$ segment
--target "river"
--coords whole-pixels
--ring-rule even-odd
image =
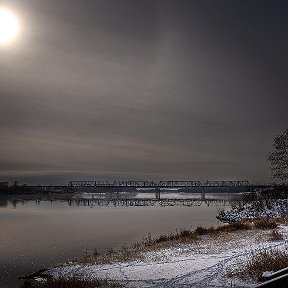
[[[18,275],[26,275],[36,270],[80,257],[84,255],[84,251],[92,251],[96,250],[103,252],[111,248],[116,249],[125,244],[130,244],[141,239],[151,233],[152,237],[162,234],[166,234],[182,228],[195,228],[199,226],[215,226],[220,224],[215,217],[222,206],[222,201],[217,205],[208,205],[203,202],[190,207],[180,206],[170,206],[162,207],[158,205],[150,206],[103,206],[78,202],[78,204],[63,200],[57,200],[51,201],[40,199],[20,201],[12,200],[1,202],[0,211],[0,288],[17,288],[21,283],[18,279]],[[206,198],[228,199],[229,194],[220,194],[209,194]],[[165,197],[174,198],[187,197],[176,193],[168,193]],[[135,197],[142,198],[144,193],[138,193]],[[88,193],[85,198],[92,197]],[[196,195],[192,197],[200,197]]]

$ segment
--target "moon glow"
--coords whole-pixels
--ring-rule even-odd
[[[11,43],[16,37],[18,35],[20,28],[19,22],[15,14],[9,9],[4,7],[0,7],[0,45],[3,45]]]

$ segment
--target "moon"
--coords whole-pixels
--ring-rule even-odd
[[[5,7],[0,7],[0,45],[4,45],[9,44],[16,38],[19,32],[20,28],[19,20],[18,19],[16,15],[9,9]]]

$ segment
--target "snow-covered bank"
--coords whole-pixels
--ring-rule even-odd
[[[242,219],[251,218],[288,218],[288,199],[276,200],[275,198],[270,200],[262,200],[250,202],[246,204],[234,208],[228,211],[221,211],[217,217],[219,220],[225,223],[231,223]]]
[[[127,287],[212,287],[250,287],[254,282],[248,279],[244,280],[228,278],[225,273],[245,263],[247,255],[252,252],[259,251],[273,247],[277,247],[280,249],[287,249],[288,230],[287,226],[281,226],[280,230],[283,235],[283,240],[271,242],[269,238],[270,231],[256,230],[240,231],[232,233],[223,234],[218,237],[202,236],[201,240],[191,244],[180,244],[174,247],[163,249],[159,251],[145,252],[143,260],[97,265],[86,265],[68,264],[46,271],[46,274],[56,277],[61,276],[70,276],[74,275],[104,278],[115,280]]]

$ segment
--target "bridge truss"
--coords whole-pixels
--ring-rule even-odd
[[[87,187],[96,188],[123,188],[121,187],[128,188],[186,188],[191,188],[200,187],[205,188],[205,187],[209,188],[222,187],[224,188],[229,187],[249,187],[252,185],[247,181],[212,181],[208,180],[207,182],[203,183],[200,181],[188,180],[190,181],[174,181],[168,180],[170,181],[162,181],[158,182],[148,181],[70,181],[68,186],[72,188],[83,188]]]

